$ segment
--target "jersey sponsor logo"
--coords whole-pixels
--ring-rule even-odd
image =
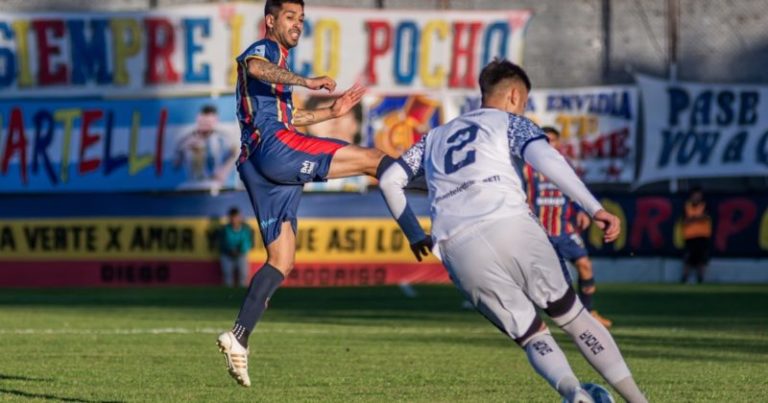
[[[254,48],[254,55],[260,56],[261,57],[265,57],[266,51],[266,45],[260,45]]]
[[[454,196],[468,189],[476,184],[477,181],[471,180],[463,183],[459,186],[442,195],[435,198],[435,203],[440,202],[446,199]]]
[[[540,181],[538,184],[540,191],[546,190],[550,190],[559,191],[559,188],[555,184],[548,181],[543,175],[539,175],[540,177]]]
[[[566,204],[566,199],[563,197],[540,197],[535,199],[535,204],[538,206],[562,206]]]

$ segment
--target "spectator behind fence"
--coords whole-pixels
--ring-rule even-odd
[[[233,287],[235,283],[235,274],[236,270],[238,274],[238,282],[239,286],[244,287],[248,286],[250,272],[247,257],[249,251],[253,248],[254,242],[254,234],[252,228],[244,222],[243,218],[237,207],[232,207],[228,213],[228,222],[221,228],[220,235],[220,241],[221,255],[220,259],[223,276],[224,285],[228,287]]]
[[[712,234],[712,228],[711,219],[706,212],[706,205],[702,189],[697,187],[691,190],[688,198],[685,203],[684,210],[684,218],[682,226],[683,236],[685,243],[685,249],[683,271],[681,282],[686,284],[692,269],[695,271],[698,283],[703,282],[705,271],[710,259],[710,241]]]

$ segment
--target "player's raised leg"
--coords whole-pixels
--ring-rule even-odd
[[[395,160],[377,149],[361,147],[356,145],[348,145],[336,151],[331,162],[327,178],[328,179],[340,178],[365,174],[371,176],[379,178],[380,174]]]

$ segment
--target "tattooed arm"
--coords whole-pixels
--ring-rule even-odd
[[[264,59],[258,58],[252,58],[248,60],[248,73],[252,76],[266,82],[274,84],[279,84],[296,85],[315,90],[325,89],[332,93],[335,90],[336,84],[334,80],[326,76],[311,78],[305,78]]]
[[[336,99],[330,107],[322,108],[311,110],[300,109],[295,111],[293,115],[293,124],[297,126],[307,126],[338,117],[343,115],[350,111],[354,106],[360,102],[367,89],[359,84],[355,84]]]
[[[315,109],[313,110],[299,109],[295,111],[293,115],[293,119],[292,123],[296,126],[307,126],[315,124],[324,121],[329,120],[334,118],[331,112],[330,106],[325,108]]]

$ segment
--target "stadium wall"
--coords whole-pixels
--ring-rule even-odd
[[[190,193],[45,195],[0,197],[0,286],[131,286],[216,284],[220,282],[215,234],[227,209],[235,205],[247,214],[250,225],[256,227],[246,195],[242,192],[225,192],[218,196]],[[448,283],[448,278],[438,261],[431,257],[424,263],[415,263],[402,233],[389,215],[378,191],[365,194],[305,194],[299,213],[301,217],[298,238],[297,268],[287,285],[307,287],[379,285],[409,283]],[[603,245],[597,231],[584,234],[586,245],[596,260],[596,274],[605,282],[675,282],[679,277],[682,242],[679,225],[682,199],[665,195],[637,197],[625,195],[601,195],[601,202],[625,221],[623,235],[615,244]],[[749,197],[720,195],[710,198],[714,226],[713,253],[715,258],[707,280],[716,282],[767,282],[764,257],[768,251],[768,195]],[[429,212],[424,195],[414,194],[411,198],[415,211],[424,218]],[[255,270],[265,258],[264,248],[257,246],[250,255],[251,270]]]

